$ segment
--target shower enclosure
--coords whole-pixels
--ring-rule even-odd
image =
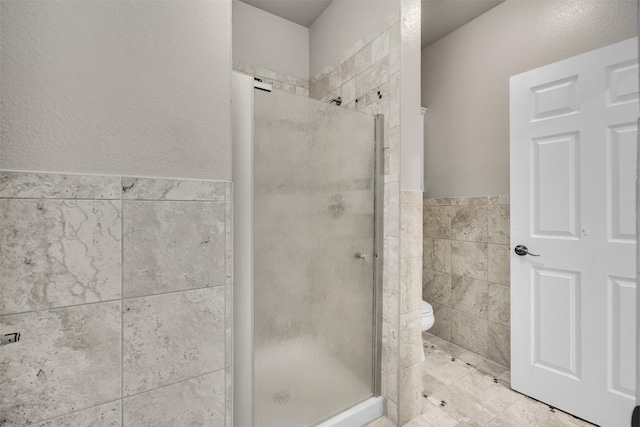
[[[381,125],[377,117],[284,92],[257,90],[247,76],[234,76],[234,102],[235,252],[235,425],[262,427],[300,427],[317,425],[376,395],[377,377],[379,319],[376,292],[380,285],[381,255],[378,250],[381,206]],[[243,124],[237,122],[244,115]]]

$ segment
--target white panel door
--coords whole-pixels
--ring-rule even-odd
[[[512,77],[510,82],[511,136],[511,362],[512,388],[603,427],[627,427],[635,402],[636,354],[636,281],[635,194],[638,104],[638,65],[637,42],[635,38]],[[527,246],[529,255],[519,255],[514,251],[517,245]]]

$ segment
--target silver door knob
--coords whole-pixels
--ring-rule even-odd
[[[367,254],[360,253],[356,253],[355,257],[360,259],[366,263],[368,263],[370,259],[370,256]]]
[[[541,256],[539,255],[538,255],[530,253],[527,247],[523,245],[517,245],[514,250],[517,255],[522,256],[528,255],[533,256]]]

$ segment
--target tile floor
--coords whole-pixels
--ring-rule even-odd
[[[423,414],[408,423],[403,427],[475,427],[480,426],[499,427],[585,427],[593,425],[510,389],[510,371],[506,368],[429,333],[424,333],[423,337],[426,353],[426,359],[421,366],[423,389]],[[365,427],[394,427],[393,423],[385,417],[381,417]]]

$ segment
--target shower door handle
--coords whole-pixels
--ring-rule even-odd
[[[355,257],[360,259],[366,263],[368,263],[370,259],[370,256],[367,254],[360,253],[356,253]]]

